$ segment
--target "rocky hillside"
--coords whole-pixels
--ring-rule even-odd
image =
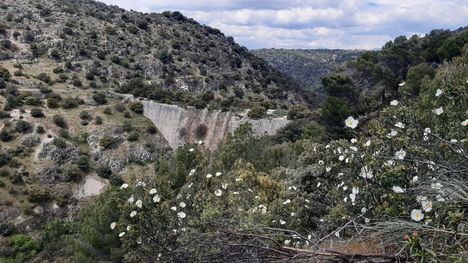
[[[209,104],[216,108],[245,107],[257,103],[263,103],[270,107],[277,107],[304,100],[304,96],[296,84],[252,54],[245,48],[235,43],[232,37],[227,37],[217,29],[202,25],[178,12],[170,12],[146,14],[125,10],[89,0],[76,0],[27,1],[5,0],[0,7],[0,37],[1,41],[0,60],[27,63],[35,63],[48,60],[47,70],[61,67],[64,71],[60,79],[70,85],[95,89],[111,89],[163,102],[179,103],[203,108]]]
[[[300,49],[259,49],[253,51],[254,54],[265,60],[274,68],[300,82],[308,88],[315,89],[321,87],[321,78],[335,71],[344,63],[348,61],[357,59],[363,52],[358,50],[343,50],[321,49],[314,50]]]

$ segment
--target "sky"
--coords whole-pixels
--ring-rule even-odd
[[[423,35],[434,29],[456,29],[463,26],[468,26],[468,0],[311,0],[169,0],[99,0],[102,2],[119,6],[126,9],[146,12],[179,11],[201,23],[219,29],[228,36],[233,36],[236,42],[251,49],[264,48],[290,48],[313,49],[319,48],[340,49],[379,49],[387,42],[401,35],[410,36],[416,34]]]

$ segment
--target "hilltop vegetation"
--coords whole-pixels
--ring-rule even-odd
[[[327,75],[334,72],[347,61],[354,60],[358,58],[364,51],[354,50],[335,50],[319,49],[315,50],[301,49],[257,49],[259,50],[252,50],[255,55],[266,60],[272,67],[301,83],[304,87],[311,89],[321,89],[321,79]]]

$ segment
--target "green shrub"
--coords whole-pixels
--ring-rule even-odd
[[[61,103],[62,108],[66,109],[70,109],[78,107],[79,103],[79,100],[76,98],[66,97],[68,98],[64,98]]]
[[[43,111],[39,108],[32,108],[30,113],[32,117],[38,118],[43,117],[44,117],[44,115]]]
[[[54,114],[53,119],[54,124],[61,128],[66,129],[68,128],[68,125],[64,118],[60,115],[55,115]]]
[[[95,119],[95,124],[97,125],[101,125],[103,122],[102,117],[98,116],[96,116]]]
[[[144,107],[142,103],[140,102],[131,102],[129,105],[130,110],[131,110],[136,113],[139,114],[143,114]]]
[[[15,125],[15,131],[18,132],[25,134],[28,133],[32,132],[33,128],[32,124],[26,121],[22,120],[18,120]]]
[[[128,141],[133,142],[138,140],[139,136],[140,135],[136,132],[133,132],[129,134],[127,138]]]
[[[92,117],[88,111],[81,111],[79,114],[80,119],[84,120],[88,120],[92,118]]]
[[[101,138],[99,144],[99,145],[105,149],[115,148],[117,141],[114,137],[106,135],[102,137]]]
[[[292,120],[308,118],[311,117],[312,113],[311,112],[306,105],[301,104],[297,104],[292,106],[291,106],[288,112],[288,119]]]
[[[107,103],[106,95],[102,93],[97,93],[92,96],[92,97],[95,102],[99,105],[103,105]]]
[[[257,104],[251,108],[248,113],[248,117],[249,117],[253,119],[260,119],[266,116],[266,108],[260,105]]]

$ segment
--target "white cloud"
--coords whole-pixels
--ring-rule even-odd
[[[119,5],[123,8],[147,12],[151,11],[178,10],[200,22],[220,29],[227,35],[233,36],[237,42],[250,48],[270,47],[285,48],[349,48],[370,49],[379,48],[388,41],[399,35],[426,34],[432,29],[441,28],[453,29],[466,25],[468,14],[468,3],[464,0],[411,0],[267,0],[219,0],[215,1],[211,0],[100,0],[107,3]]]

